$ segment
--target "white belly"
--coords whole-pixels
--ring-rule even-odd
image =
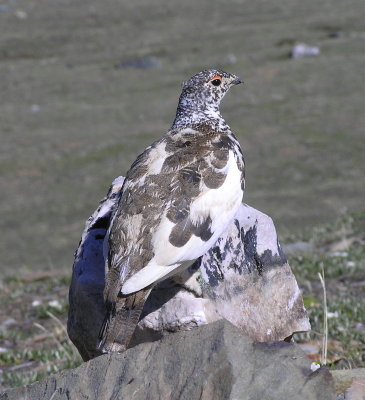
[[[190,219],[197,224],[203,222],[206,218],[210,217],[212,221],[211,230],[214,233],[208,241],[204,241],[193,235],[185,245],[180,248],[172,245],[169,241],[169,236],[174,224],[164,216],[156,233],[154,242],[155,254],[154,261],[159,265],[169,265],[190,260],[195,260],[211,248],[219,237],[231,222],[242,201],[243,192],[241,188],[241,172],[237,165],[233,152],[230,151],[228,162],[223,171],[227,170],[227,175],[223,184],[218,189],[210,189],[203,185],[201,194],[192,203],[190,209]]]

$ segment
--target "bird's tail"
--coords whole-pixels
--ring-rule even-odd
[[[108,311],[100,330],[99,337],[99,348],[103,353],[118,352],[122,352],[126,350],[137,325],[145,302],[152,288],[147,288],[140,291],[126,296],[118,295],[115,302],[107,304]]]

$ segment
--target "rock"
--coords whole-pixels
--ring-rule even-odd
[[[365,379],[361,379],[359,380],[354,380],[349,388],[346,390],[345,395],[345,400],[364,400],[365,398]]]
[[[310,371],[310,362],[296,344],[283,342],[267,343],[255,343],[238,329],[226,321],[219,321],[211,324],[171,335],[153,343],[145,343],[128,350],[122,354],[115,353],[100,356],[72,370],[66,370],[28,386],[9,390],[0,396],[0,400],[40,400],[87,399],[92,400],[115,399],[129,399],[140,400],[151,399],[190,400],[200,399],[205,400],[281,400],[285,399],[298,400],[336,400],[332,377],[327,368],[321,368],[315,372]]]
[[[131,342],[131,346],[148,341],[157,340],[171,332],[189,329],[224,318],[231,322],[254,340],[261,341],[283,340],[296,332],[309,330],[310,326],[298,286],[279,244],[275,228],[271,218],[247,205],[242,204],[232,223],[212,248],[183,273],[161,283],[152,291],[146,303],[134,336]],[[97,347],[99,330],[106,312],[103,300],[105,273],[103,249],[113,209],[121,193],[123,177],[115,179],[107,196],[88,220],[78,249],[76,253],[69,295],[69,307],[68,334],[85,361],[101,354]]]
[[[293,48],[291,53],[291,57],[294,59],[299,59],[308,56],[316,56],[320,54],[320,50],[319,47],[311,46],[307,45],[303,43],[297,43],[299,44],[295,44]]]
[[[28,14],[25,11],[21,10],[16,10],[14,14],[16,17],[17,18],[21,20],[25,20],[28,18]]]
[[[365,368],[359,368],[355,369],[337,370],[330,371],[334,379],[335,385],[336,393],[340,394],[346,391],[348,392],[349,388],[352,386],[353,382],[363,382],[364,384],[364,391],[365,389]],[[365,399],[365,391],[363,397]],[[358,383],[354,386],[358,386]],[[346,400],[346,395],[345,398]]]
[[[32,113],[36,113],[40,111],[41,107],[37,104],[32,104],[30,108],[30,109]]]
[[[332,32],[330,32],[328,33],[328,37],[334,39],[340,38],[342,36],[342,32],[336,31]]]

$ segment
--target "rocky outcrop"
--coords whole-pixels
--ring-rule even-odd
[[[365,368],[358,368],[356,369],[334,370],[331,373],[334,379],[336,392],[338,394],[344,394],[344,400],[365,400]]]
[[[271,218],[246,204],[242,204],[231,224],[208,252],[183,273],[161,283],[152,291],[146,303],[139,323],[130,346],[147,341],[157,340],[171,332],[189,329],[225,318],[256,341],[271,341],[284,340],[295,332],[309,330],[310,326],[297,283],[278,241],[275,227]],[[68,333],[85,361],[101,354],[97,347],[99,330],[105,315],[103,296],[105,276],[105,260],[103,251],[107,238],[107,232],[114,208],[120,196],[124,177],[119,177],[114,182],[107,196],[87,222],[75,259],[69,297],[69,307]]]
[[[227,321],[219,321],[190,331],[179,332],[152,343],[145,343],[128,350],[122,354],[115,353],[101,356],[83,364],[74,370],[67,370],[25,387],[9,390],[0,397],[1,400],[47,400],[80,399],[97,400],[116,399],[153,400],[158,399],[181,400],[281,400],[285,399],[298,400],[336,400],[332,376],[327,369],[321,368],[313,373],[310,368],[310,362],[300,348],[292,343],[281,342],[267,343],[256,343]]]

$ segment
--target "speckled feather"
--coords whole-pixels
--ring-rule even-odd
[[[160,139],[147,148],[132,165],[126,176],[121,197],[111,223],[108,246],[108,273],[106,278],[105,301],[109,311],[102,329],[100,347],[107,351],[123,351],[127,346],[146,299],[153,285],[182,268],[187,266],[210,248],[229,223],[241,202],[244,188],[244,162],[239,144],[219,112],[219,103],[230,86],[239,83],[236,76],[218,70],[208,70],[197,74],[184,84],[175,119],[171,129]],[[211,78],[221,76],[221,84],[216,88],[211,82]]]

